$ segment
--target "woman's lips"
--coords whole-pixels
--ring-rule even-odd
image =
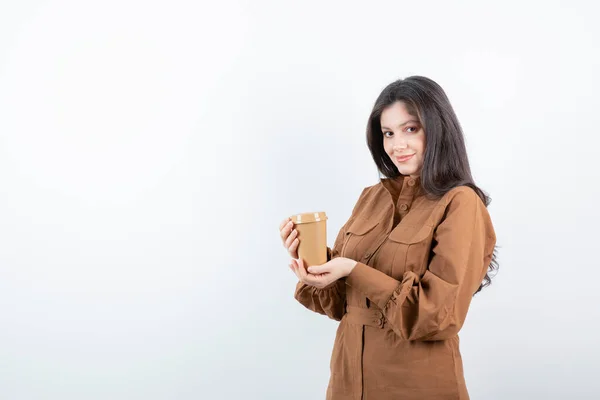
[[[399,162],[405,162],[411,159],[414,155],[415,154],[410,155],[401,157],[396,157],[396,160]]]

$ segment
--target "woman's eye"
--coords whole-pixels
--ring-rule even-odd
[[[415,127],[408,127],[407,130],[409,133],[413,133],[417,132],[418,129]]]
[[[386,131],[382,133],[384,134],[383,135],[387,137],[389,137],[389,136],[385,134],[389,133],[393,133],[392,132]]]

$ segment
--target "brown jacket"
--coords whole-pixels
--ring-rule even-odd
[[[330,366],[331,373],[327,394],[327,400],[362,400],[413,399],[417,400],[468,399],[457,335],[465,320],[472,297],[482,282],[490,262],[496,239],[491,220],[485,205],[470,187],[457,187],[438,200],[428,199],[424,194],[419,180],[401,176],[394,179],[382,179],[380,183],[363,190],[348,220],[340,230],[332,249],[328,249],[329,258],[346,257],[358,262],[351,274],[321,290],[298,282],[294,297],[308,309],[340,321],[335,338]]]

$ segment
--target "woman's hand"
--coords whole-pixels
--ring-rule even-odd
[[[300,281],[308,285],[321,289],[327,286],[341,278],[349,275],[353,269],[357,262],[347,258],[341,257],[337,257],[324,264],[317,266],[311,266],[306,270],[302,259],[296,260],[292,260],[290,267],[297,276]]]
[[[286,218],[286,219],[282,221],[279,227],[280,231],[280,236],[282,240],[284,246],[292,258],[297,259],[298,255],[297,251],[299,243],[299,239],[297,237],[298,232],[294,229],[294,225],[290,218]]]

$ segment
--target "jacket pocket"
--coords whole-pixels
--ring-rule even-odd
[[[396,244],[396,253],[392,267],[392,274],[397,279],[401,279],[403,274],[407,271],[411,271],[420,276],[424,274],[427,268],[430,255],[434,230],[432,226],[424,225],[420,227],[399,225],[389,234],[389,240]]]
[[[368,219],[358,218],[350,224],[346,230],[341,255],[345,257],[357,260],[360,259],[367,250],[373,243],[377,233],[376,226],[379,225],[380,221],[373,219]]]
[[[409,245],[421,242],[431,236],[433,229],[431,226],[425,225],[419,228],[419,227],[408,226],[406,227],[399,225],[390,233],[389,239],[395,242],[404,244]]]

